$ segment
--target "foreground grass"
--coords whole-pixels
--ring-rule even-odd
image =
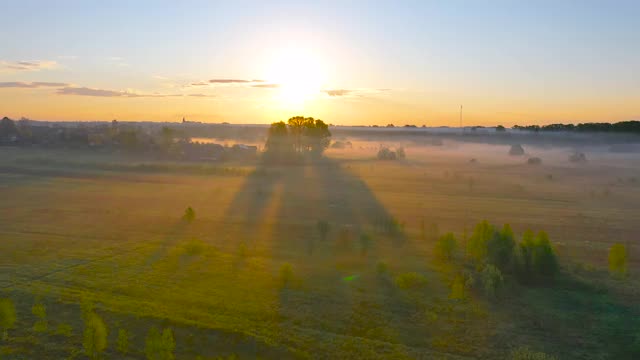
[[[19,322],[0,349],[11,358],[65,358],[78,353],[82,343],[79,301],[86,298],[95,302],[110,331],[108,357],[120,358],[115,349],[117,329],[124,326],[132,333],[131,359],[143,358],[144,338],[150,326],[170,326],[175,330],[177,358],[228,356],[276,358],[506,358],[514,348],[524,345],[565,358],[623,358],[637,324],[637,285],[633,280],[615,281],[600,273],[596,252],[606,259],[606,242],[593,231],[603,226],[622,237],[635,226],[631,217],[620,217],[633,205],[582,198],[584,188],[545,182],[543,173],[522,183],[520,175],[530,169],[503,169],[498,177],[494,168],[452,170],[441,164],[385,164],[344,160],[312,166],[259,169],[229,176],[218,173],[192,175],[160,170],[151,172],[128,165],[83,167],[92,159],[67,159],[52,166],[35,162],[19,165],[38,170],[53,168],[61,172],[5,172],[1,174],[0,235],[0,287],[18,306]],[[513,283],[506,294],[493,302],[473,293],[465,300],[450,300],[450,285],[461,265],[443,265],[434,260],[432,236],[421,237],[421,223],[437,224],[440,231],[462,233],[481,218],[511,223],[518,232],[528,227],[548,229],[553,240],[562,242],[563,280],[551,288],[523,288]],[[33,333],[30,309],[38,297],[46,304],[52,330],[65,323],[73,329],[71,336],[52,333]],[[395,281],[397,275],[414,272],[426,280],[419,287],[399,288]],[[390,218],[406,224],[403,233],[391,234],[379,224]],[[322,218],[332,225],[326,240],[322,241],[315,224]],[[196,220],[187,225],[180,219],[187,205],[196,209]],[[366,253],[361,252],[358,235],[370,233],[372,245]],[[292,280],[283,284],[280,269],[285,262],[291,265]],[[573,263],[595,263],[595,269],[573,268]],[[475,177],[474,189],[468,187],[468,176]],[[339,234],[345,227],[351,235],[345,239]],[[386,263],[387,272],[379,272],[379,262]],[[627,189],[631,198],[638,196],[637,190]],[[594,224],[586,219],[597,215],[600,220]]]

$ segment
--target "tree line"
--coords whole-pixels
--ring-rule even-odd
[[[516,130],[541,131],[560,131],[593,132],[604,132],[627,133],[633,133],[640,134],[640,121],[633,120],[631,121],[625,121],[613,123],[590,123],[568,124],[564,124],[534,125],[528,125],[524,126],[516,125],[512,128]]]

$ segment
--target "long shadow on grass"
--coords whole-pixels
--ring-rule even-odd
[[[242,188],[238,191],[227,212],[228,221],[242,223],[257,233],[255,246],[271,265],[279,302],[278,317],[285,344],[311,354],[316,351],[337,356],[348,354],[367,357],[368,352],[380,354],[403,350],[401,344],[425,348],[424,335],[427,325],[412,316],[417,312],[416,305],[394,286],[390,276],[376,273],[377,264],[391,258],[409,255],[415,251],[399,223],[377,198],[365,182],[333,160],[323,159],[308,165],[276,167],[261,165],[250,175]],[[323,240],[317,229],[318,220],[326,220],[330,225],[329,235]],[[292,266],[292,276],[281,276],[279,269],[285,262]],[[308,338],[314,339],[310,349],[308,343],[301,350],[299,339]],[[241,231],[245,235],[235,241],[254,241]]]
[[[610,280],[607,274],[592,272],[568,272],[561,273],[553,286],[523,288],[522,293],[506,302],[498,309],[509,317],[511,325],[507,333],[501,332],[495,341],[522,343],[544,350],[561,358],[637,359],[640,354],[637,337],[640,326],[640,309],[637,305],[623,304],[617,296],[608,290]]]

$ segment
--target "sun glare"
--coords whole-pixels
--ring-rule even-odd
[[[320,92],[324,79],[324,69],[318,56],[309,51],[298,49],[290,49],[292,50],[282,51],[275,55],[268,67],[267,78],[268,81],[279,85],[279,93],[278,98],[284,108],[299,108],[304,106],[305,101],[312,99]]]

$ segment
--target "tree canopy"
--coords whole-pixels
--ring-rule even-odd
[[[319,119],[315,119],[311,117],[296,116],[291,118],[285,123],[282,121],[271,124],[265,146],[266,149],[265,156],[267,160],[279,162],[287,162],[308,154],[315,156],[320,156],[329,145],[331,134],[326,123]]]

